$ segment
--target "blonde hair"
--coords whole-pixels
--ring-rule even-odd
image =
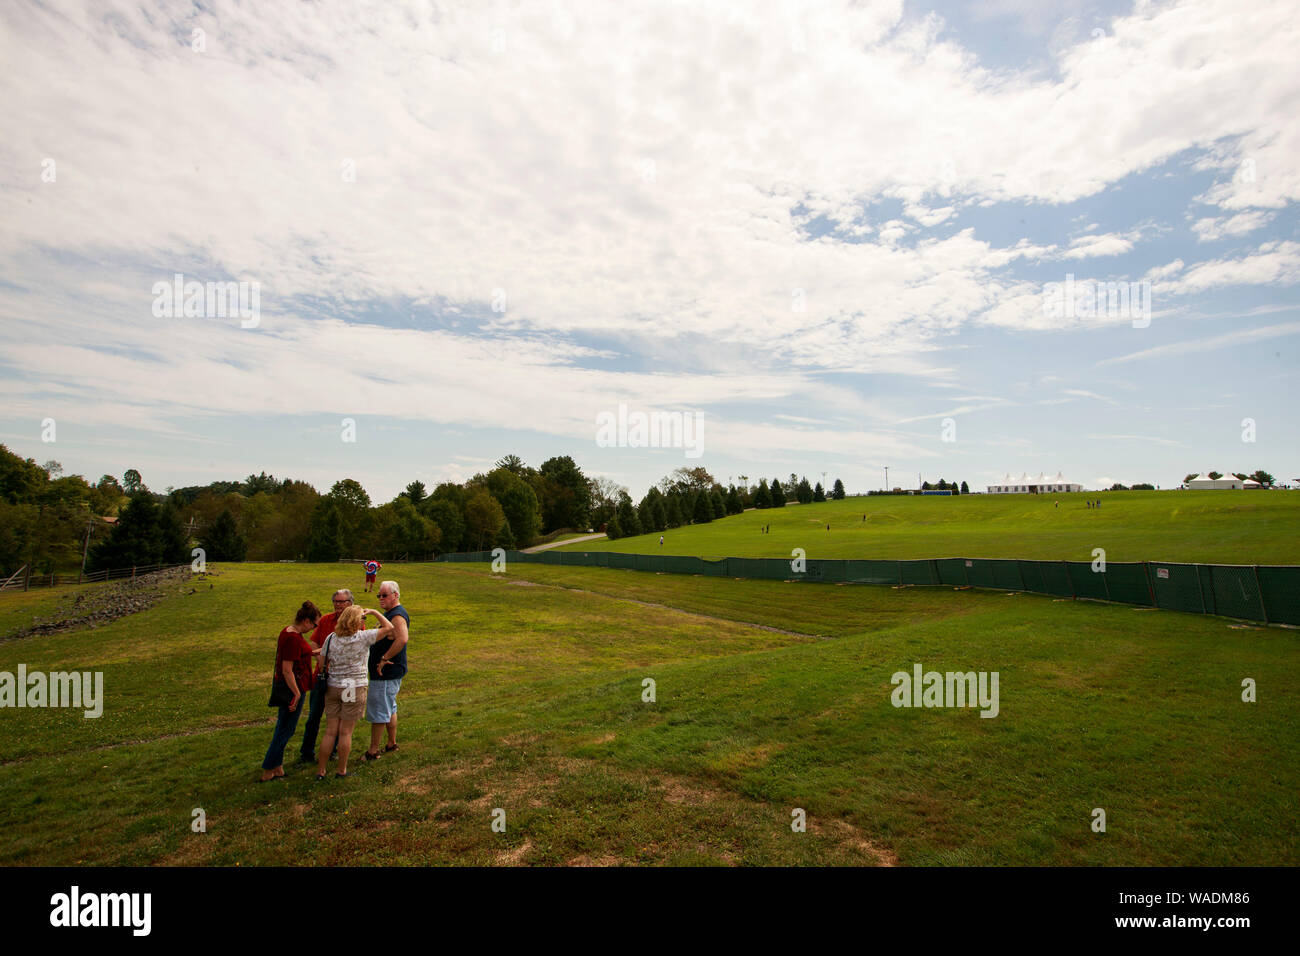
[[[360,630],[364,620],[363,609],[354,605],[345,609],[338,618],[335,625],[335,633],[341,637],[350,636]]]

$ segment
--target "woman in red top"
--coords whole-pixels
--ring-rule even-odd
[[[312,602],[306,600],[297,612],[294,623],[280,631],[277,643],[273,691],[286,687],[291,696],[289,705],[280,705],[278,717],[272,741],[263,762],[260,783],[285,776],[283,757],[284,751],[295,730],[301,711],[300,703],[304,694],[312,688],[311,658],[320,651],[306,640],[304,635],[315,629],[320,618],[320,612]]]

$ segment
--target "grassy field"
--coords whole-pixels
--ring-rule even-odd
[[[276,633],[304,597],[323,605],[343,572],[337,565],[220,565],[210,587],[172,595],[150,610],[94,630],[0,642],[0,670],[103,670],[107,700],[101,719],[56,710],[0,710],[0,860],[1,864],[619,864],[1297,864],[1300,853],[1294,800],[1300,781],[1300,660],[1294,630],[1235,627],[1223,619],[995,592],[794,584],[529,565],[493,577],[485,564],[394,566],[413,620],[412,668],[400,695],[400,751],[373,764],[354,763],[355,777],[316,784],[311,769],[288,763],[286,781],[255,783],[273,723],[266,703]],[[974,709],[895,709],[890,676],[919,662],[927,669],[999,672],[1000,714],[983,720]],[[1258,704],[1240,700],[1245,676],[1258,681]],[[807,811],[808,832],[790,831],[795,807]],[[1096,806],[1107,811],[1107,833],[1089,829]],[[208,832],[191,832],[193,809],[206,812]],[[506,833],[490,829],[495,808],[506,811]],[[644,678],[656,681],[656,702],[642,701]],[[0,612],[15,612],[25,599],[4,595]]]
[[[1300,564],[1300,492],[1158,491],[1047,495],[966,495],[954,497],[877,496],[747,512],[709,523],[667,530],[660,550],[659,533],[561,546],[558,550],[601,550],[720,557],[789,557],[793,547],[804,548],[809,558],[1007,558],[1091,561],[1093,548],[1105,548],[1109,562],[1156,560],[1175,562],[1237,564]],[[1087,499],[1101,499],[1100,509],[1085,508]],[[770,534],[759,533],[768,524]]]

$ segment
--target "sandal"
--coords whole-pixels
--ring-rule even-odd
[[[381,754],[377,753],[372,753],[368,751],[364,755],[365,761],[371,762],[380,759]]]
[[[391,745],[385,745],[383,752],[386,753],[390,753],[399,749],[398,744],[393,744]]]
[[[335,778],[344,778],[349,777],[353,774],[351,772],[345,773],[337,773],[336,771]]]
[[[320,782],[325,780],[327,775],[324,773],[319,773],[315,775],[315,781]]]

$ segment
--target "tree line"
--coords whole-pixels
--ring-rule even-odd
[[[58,461],[38,465],[0,445],[0,572],[8,575],[27,563],[35,573],[74,570],[84,565],[88,571],[161,563],[189,563],[193,546],[204,548],[206,561],[334,561],[340,558],[423,559],[440,552],[526,547],[553,533],[594,529],[615,538],[710,521],[751,508],[783,507],[789,500],[805,503],[845,498],[844,484],[837,478],[830,492],[795,475],[749,486],[747,475],[724,487],[704,467],[680,468],[660,481],[635,505],[627,488],[603,477],[588,478],[569,455],[550,458],[535,468],[509,454],[463,483],[442,482],[430,491],[422,481],[411,481],[392,501],[375,504],[359,481],[344,477],[323,494],[306,482],[261,473],[237,480],[151,492],[136,469],[128,469],[120,479],[106,474],[93,485],[80,476],[64,476]]]

